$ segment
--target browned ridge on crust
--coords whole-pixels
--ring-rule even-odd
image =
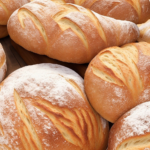
[[[91,62],[85,74],[85,90],[90,102],[97,112],[103,116],[103,117],[111,122],[115,122],[120,116],[130,109],[139,104],[146,101],[149,101],[150,96],[150,91],[149,86],[150,82],[149,77],[150,70],[148,69],[150,66],[149,62],[150,56],[150,44],[143,42],[137,43],[127,44],[121,47],[111,47],[104,50],[97,55]]]
[[[58,1],[64,3],[64,2],[68,3],[72,3],[83,6],[83,7],[88,8],[98,13],[99,14],[121,20],[126,20],[131,21],[135,23],[143,23],[149,19],[150,19],[150,4],[149,0],[52,0],[54,1]]]
[[[18,70],[13,73],[5,80],[0,84],[0,104],[1,102],[0,111],[0,148],[16,149],[23,150],[43,150],[47,149],[64,150],[105,150],[107,145],[108,131],[108,123],[97,113],[93,110],[88,101],[84,92],[83,83],[83,79],[73,71],[67,68],[58,65],[46,64],[41,64],[39,65],[29,66]]]
[[[39,54],[46,55],[52,58],[67,62],[76,63],[86,63],[90,61],[98,52],[107,47],[116,45],[120,46],[126,43],[136,41],[139,35],[139,31],[137,26],[133,23],[126,21],[121,21],[111,18],[103,16],[77,5],[71,4],[66,4],[61,1],[55,1],[47,0],[39,1],[41,0],[36,0],[28,4],[27,4],[15,12],[10,18],[8,24],[8,31],[12,40],[23,47],[28,50]]]

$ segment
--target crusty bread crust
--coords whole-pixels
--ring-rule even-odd
[[[115,19],[100,15],[96,13],[77,5],[61,3],[62,2],[54,2],[50,0],[46,0],[40,1],[41,0],[36,0],[30,3],[29,3],[22,7],[18,10],[13,13],[8,22],[8,31],[11,38],[15,42],[23,47],[28,50],[42,55],[46,55],[50,57],[61,61],[75,63],[86,63],[90,61],[98,52],[107,47],[116,45],[118,46],[135,41],[136,41],[139,35],[139,31],[137,26],[132,22],[116,20]]]
[[[23,5],[31,1],[29,0],[0,0],[0,25],[7,25],[7,22],[10,16],[15,10],[19,8]]]
[[[150,148],[150,102],[145,102],[135,107],[126,113],[120,118],[118,119],[112,127],[109,134],[108,150],[149,150]]]
[[[7,68],[6,61],[6,57],[5,53],[1,44],[0,45],[0,82],[3,80],[6,74]]]
[[[143,23],[149,19],[150,19],[150,4],[149,0],[85,0],[85,2],[81,4],[83,5],[81,6],[89,8],[92,10],[100,14],[111,17],[117,19],[122,20],[126,20],[131,21],[137,24],[138,23]]]
[[[130,21],[136,23],[143,23],[149,19],[150,19],[150,4],[149,0],[61,0],[68,3],[72,3],[83,6],[83,7],[88,8],[98,13],[99,14],[121,20],[125,20]],[[52,0],[55,1],[59,1],[57,0]]]
[[[0,131],[1,135],[0,140],[0,148],[2,149],[6,147],[6,145],[9,149],[30,150],[43,150],[47,149],[62,150],[105,150],[107,145],[108,131],[108,122],[105,120],[93,110],[88,101],[84,92],[83,79],[76,73],[70,69],[59,65],[47,64],[40,64],[38,65],[28,66],[15,71],[4,80],[0,85]]]
[[[150,56],[150,44],[145,42],[135,43],[127,44],[121,47],[122,48],[116,47],[111,47],[104,50],[97,55],[91,62],[88,67],[85,74],[85,90],[90,102],[97,112],[103,116],[107,120],[111,122],[115,122],[118,118],[130,109],[136,106],[136,105],[150,100],[150,88],[149,90],[150,80],[149,76],[150,72],[150,62],[149,64]]]

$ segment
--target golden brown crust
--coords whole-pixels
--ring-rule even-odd
[[[105,150],[107,145],[108,131],[108,122],[102,118],[99,114],[94,111],[90,105],[85,95],[84,90],[83,83],[83,79],[73,71],[67,68],[58,65],[46,64],[39,64],[41,65],[36,65],[25,67],[16,71],[4,80],[0,86],[0,100],[1,104],[0,115],[0,131],[1,135],[0,144],[2,147],[6,146],[11,149],[28,150],[30,149],[35,150],[54,149],[57,150],[71,150],[69,149],[76,150]],[[9,143],[5,145],[5,143]]]
[[[7,25],[7,22],[10,16],[15,10],[19,8],[23,5],[30,2],[32,0],[0,0],[0,25]]]
[[[120,118],[118,119],[112,127],[109,134],[108,150],[126,150],[124,149],[133,150],[148,150],[150,147],[150,130],[149,132],[150,124],[150,102],[145,102],[135,107],[126,113]]]
[[[150,48],[150,44],[143,42],[139,43],[134,43],[125,45],[120,48],[118,47],[114,47],[108,48],[99,53],[91,62],[85,74],[85,90],[92,106],[100,113],[103,117],[111,122],[115,122],[121,115],[138,104],[149,100],[150,91],[148,87],[150,83],[149,76],[150,71],[148,68],[150,67],[149,64],[150,54],[149,50]]]
[[[52,58],[67,62],[78,63],[86,63],[90,61],[98,52],[107,47],[117,45],[119,46],[127,43],[135,41],[139,35],[139,31],[136,25],[133,23],[125,21],[121,21],[99,15],[91,11],[80,6],[76,6],[72,4],[64,4],[59,2],[55,2],[48,0],[44,0],[42,1],[36,0],[24,6],[15,12],[10,18],[8,24],[8,31],[12,40],[23,47],[28,50],[39,54],[46,55]]]
[[[0,38],[6,37],[8,35],[7,26],[3,25],[0,25]]]
[[[135,23],[143,23],[149,19],[150,19],[150,4],[149,0],[110,0],[112,1],[108,0],[72,0],[74,1],[65,0],[65,2],[76,3],[74,4],[80,5],[86,8],[88,8],[102,15],[111,17],[117,19],[122,20],[126,20],[131,21]],[[52,1],[56,1],[58,0],[54,0]]]

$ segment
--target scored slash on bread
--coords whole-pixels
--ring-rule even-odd
[[[149,76],[150,72],[149,68],[150,66],[149,62],[150,58],[150,44],[145,42],[135,43],[127,44],[121,47],[112,47],[105,49],[101,52],[92,60],[87,69],[85,75],[84,86],[85,84],[85,90],[91,104],[99,114],[103,116],[107,120],[111,122],[115,122],[118,118],[130,109],[143,102],[150,100],[150,91],[149,87],[150,83]]]
[[[88,8],[99,14],[106,16],[107,16],[120,20],[126,20],[131,21],[135,23],[143,23],[149,19],[150,19],[150,4],[149,0],[59,0],[59,3],[60,2],[64,3],[64,2],[68,3],[72,3],[83,6],[83,7]],[[58,0],[52,0],[54,1],[58,1]]]
[[[78,150],[82,149],[89,150],[105,150],[107,145],[108,133],[108,122],[105,120],[97,113],[93,110],[88,101],[84,92],[83,79],[77,74],[73,71],[65,67],[59,65],[45,64],[41,64],[39,65],[27,66],[16,71],[7,77],[0,86],[0,129],[1,137],[0,144],[3,149],[6,146],[11,149],[19,149],[28,150],[32,149],[39,150],[49,149],[62,150]]]
[[[58,1],[56,2],[48,0],[36,0],[32,2],[25,5],[21,8],[13,13],[9,20],[8,25],[8,31],[12,40],[23,47],[27,50],[43,55],[46,55],[50,57],[61,61],[75,63],[86,63],[90,61],[98,52],[107,47],[116,45],[120,46],[126,43],[136,41],[139,35],[139,31],[137,26],[133,23],[126,21],[115,20],[115,19],[103,16],[77,5],[70,4],[66,4]]]

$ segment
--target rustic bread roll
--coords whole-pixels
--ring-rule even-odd
[[[150,4],[149,0],[60,0],[63,1],[71,3],[74,3],[78,5],[80,5],[86,8],[88,8],[102,15],[111,17],[117,19],[122,20],[126,20],[131,21],[135,23],[143,23],[149,19],[150,19]],[[52,0],[55,1],[59,1],[57,0]]]
[[[33,0],[0,0],[0,25],[7,25],[7,22],[10,16],[15,10],[19,8],[23,5]]]
[[[150,43],[150,20],[148,20],[148,21],[142,24],[138,24],[139,29],[140,31],[140,35],[138,39],[138,41],[144,41]]]
[[[7,26],[3,25],[0,25],[0,38],[6,37],[8,35]]]
[[[107,150],[149,150],[150,148],[150,102],[146,102],[144,103],[139,105],[132,109],[121,117],[113,126],[110,131],[109,137],[108,148]]]
[[[59,150],[105,150],[106,148],[108,131],[108,123],[93,110],[86,98],[84,91],[83,83],[83,79],[79,75],[73,71],[65,67],[59,65],[45,64],[41,64],[39,65],[29,66],[18,70],[13,73],[0,84],[0,129],[1,133],[0,140],[0,147],[3,148],[23,150],[44,150],[48,149]]]
[[[98,52],[107,47],[115,45],[122,45],[131,42],[136,41],[139,35],[139,31],[137,26],[133,23],[126,21],[121,21],[113,19],[108,17],[102,16],[96,13],[77,5],[61,3],[62,2],[55,2],[48,0],[36,0],[32,2],[27,4],[15,12],[10,18],[8,24],[8,31],[10,36],[12,40],[26,49],[35,53],[48,56],[51,58],[57,59],[61,61],[75,63],[86,63],[90,61]]]
[[[137,105],[143,102],[150,101],[150,76],[149,78],[150,72],[150,44],[145,42],[140,42],[142,43],[137,43],[127,44],[121,47],[111,47],[106,49],[101,52],[92,60],[87,69],[85,75],[85,80],[84,84],[85,86],[85,90],[90,102],[97,112],[102,115],[105,119],[111,121],[109,122],[114,122],[122,115],[127,111]]]
[[[6,72],[7,68],[6,61],[6,56],[1,44],[0,45],[0,82],[4,79]]]

